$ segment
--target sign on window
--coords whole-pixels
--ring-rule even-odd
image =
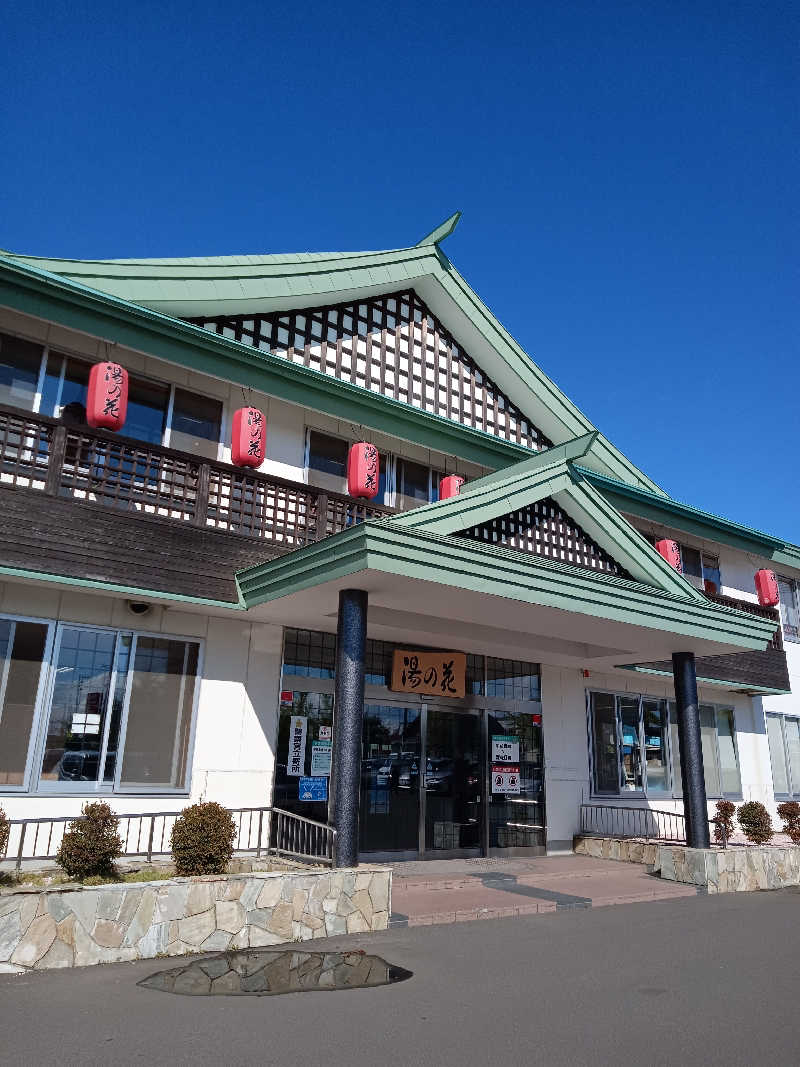
[[[395,692],[414,693],[427,696],[465,697],[466,654],[457,652],[433,652],[398,649],[393,652],[393,665],[390,689]]]
[[[332,759],[332,741],[312,741],[311,764],[311,776],[315,777],[324,776],[330,776]]]
[[[287,764],[287,776],[302,777],[305,773],[305,756],[307,725],[307,717],[301,716],[292,716],[290,722],[288,759]]]
[[[492,767],[492,785],[491,792],[494,794],[505,794],[516,795],[520,794],[520,770],[518,766],[498,765]]]
[[[520,758],[519,753],[519,740],[518,736],[510,735],[492,735],[491,763],[518,763]]]

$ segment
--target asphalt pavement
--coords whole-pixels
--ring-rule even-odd
[[[526,1067],[530,1065],[726,1065],[796,1064],[800,1058],[800,889],[775,892],[694,897],[468,923],[395,929],[382,933],[314,942],[313,949],[360,948],[414,972],[412,978],[399,984],[352,990],[303,992],[269,997],[181,997],[135,985],[141,978],[184,961],[171,959],[0,977],[0,1064],[28,1065],[257,1064],[297,1067],[390,1065]]]

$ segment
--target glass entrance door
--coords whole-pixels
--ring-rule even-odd
[[[482,845],[483,777],[482,771],[481,718],[480,713],[456,711],[429,705],[426,710],[424,796],[424,846],[426,853],[463,852],[479,853]]]
[[[490,787],[488,798],[488,851],[543,848],[545,843],[544,793],[544,771],[541,712],[493,710],[487,713],[489,751]]]
[[[421,741],[422,705],[402,706],[369,703],[365,704],[363,721],[360,810],[360,851],[364,853],[417,853],[419,844]]]

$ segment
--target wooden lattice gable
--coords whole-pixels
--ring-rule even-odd
[[[524,507],[461,531],[458,536],[539,556],[559,562],[616,575],[620,577],[631,578],[629,572],[591,538],[581,526],[551,497],[545,497]]]
[[[639,582],[691,601],[706,598],[671,567],[583,475],[576,464],[591,464],[599,435],[594,432],[556,446],[502,470],[465,484],[458,496],[390,517],[389,524],[456,539],[482,542],[488,546],[524,553],[559,563]]]
[[[193,319],[194,323],[210,331],[285,358],[293,362],[492,435],[541,452],[553,443],[515,406],[507,395],[489,378],[412,289],[356,301],[288,312]]]

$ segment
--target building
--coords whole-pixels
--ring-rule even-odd
[[[685,779],[689,818],[721,796],[774,803],[800,793],[799,547],[675,501],[616,449],[532,362],[449,262],[440,244],[458,222],[456,215],[413,247],[386,252],[109,261],[53,260],[8,253],[0,256],[0,803],[12,819],[76,814],[87,797],[107,797],[119,813],[180,810],[190,798],[215,799],[233,808],[276,806],[325,821],[332,742],[337,745],[337,794],[344,806],[360,797],[359,852],[371,856],[453,855],[510,850],[567,851],[586,803],[682,812]],[[85,423],[90,366],[110,359],[129,372],[128,418],[118,434]],[[267,455],[258,470],[231,464],[233,413],[248,404],[264,413]],[[347,495],[346,462],[353,442],[371,442],[380,453],[380,491],[372,499]],[[781,611],[758,603],[753,574],[766,567],[779,574]],[[682,575],[652,546],[666,537],[680,545]],[[441,480],[455,473],[466,480],[459,494],[438,501]],[[340,738],[332,729],[337,685]],[[365,673],[363,726],[358,671]],[[678,737],[688,752],[682,779]]]

